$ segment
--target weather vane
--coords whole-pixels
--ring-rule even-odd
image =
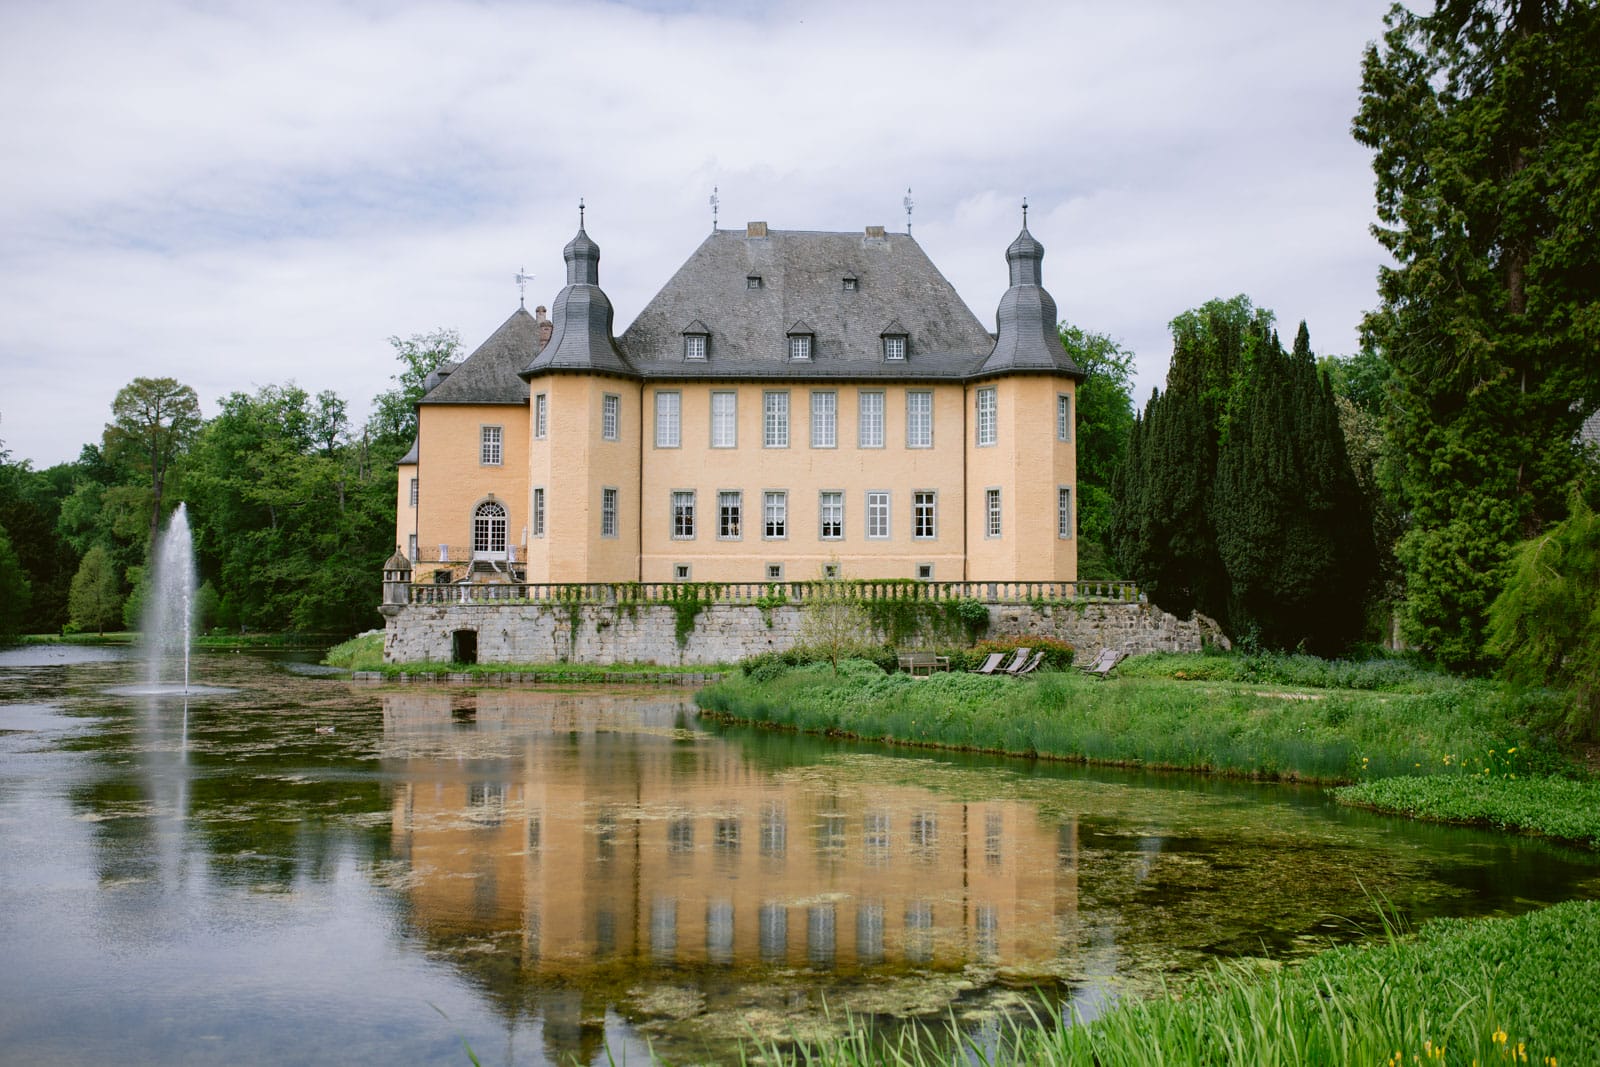
[[[525,268],[520,268],[514,277],[514,279],[519,288],[519,306],[525,308],[525,296],[526,284],[533,280],[534,276],[525,272]]]
[[[714,185],[713,192],[709,199],[709,206],[711,207],[713,215],[713,221],[712,232],[715,233],[717,229],[718,211],[720,203],[718,193],[718,188]]]
[[[914,203],[911,195],[912,191],[910,187],[908,187],[903,201],[903,205],[907,216],[907,235],[911,235],[912,225],[912,214]]]

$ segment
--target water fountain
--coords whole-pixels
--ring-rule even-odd
[[[196,580],[191,534],[185,505],[180,503],[155,545],[152,554],[152,572],[147,588],[142,630],[147,656],[149,685],[158,689],[166,688],[163,677],[176,672],[181,661],[183,693],[190,692],[190,652],[192,641],[192,619]]]

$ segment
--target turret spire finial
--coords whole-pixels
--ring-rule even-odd
[[[904,198],[903,203],[907,217],[907,228],[906,232],[908,236],[912,233],[912,214],[914,203],[912,196],[912,189],[908,187]]]
[[[718,187],[714,185],[713,192],[709,199],[709,206],[712,208],[713,220],[712,230],[713,234],[717,231],[719,203]]]
[[[1022,201],[1022,224],[1024,229],[1026,229],[1027,223],[1028,202],[1025,195]]]
[[[580,215],[580,230],[584,230],[584,222],[585,206],[584,199],[580,197],[579,205]]]

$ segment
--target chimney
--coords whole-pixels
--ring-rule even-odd
[[[865,236],[869,239],[884,239],[886,236],[885,227],[881,225],[870,225],[865,227]]]
[[[766,221],[751,221],[747,223],[747,231],[746,236],[753,238],[759,237],[764,238],[768,236],[768,229]]]

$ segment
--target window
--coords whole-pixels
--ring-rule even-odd
[[[934,565],[931,563],[918,563],[916,566],[916,576],[918,580],[925,581],[932,581],[934,577]]]
[[[913,492],[912,536],[917,539],[931,539],[936,537],[936,494],[932,491],[920,490]]]
[[[619,440],[619,420],[620,396],[613,394],[604,394],[602,402],[602,439],[614,441]]]
[[[541,440],[547,436],[548,413],[548,398],[546,393],[537,393],[534,398],[534,437]]]
[[[906,443],[908,448],[931,448],[933,443],[932,410],[932,393],[925,391],[908,391],[906,396],[907,402]]]
[[[883,352],[885,360],[894,361],[902,361],[906,359],[907,339],[905,335],[884,335],[883,340]]]
[[[844,493],[837,491],[822,491],[819,498],[819,537],[823,540],[841,540],[844,534]]]
[[[884,394],[880,392],[860,392],[859,397],[858,441],[860,448],[884,448]]]
[[[480,430],[480,465],[502,465],[502,428],[498,426],[482,426]]]
[[[719,391],[711,393],[711,446],[717,448],[736,448],[737,429],[736,393]]]
[[[811,448],[833,448],[837,446],[837,394],[833,392],[819,391],[811,393]]]
[[[976,391],[976,445],[981,446],[991,446],[997,443],[997,402],[995,387],[985,387]]]
[[[507,513],[502,505],[492,500],[481,504],[475,509],[473,523],[473,552],[475,557],[492,555],[503,557],[506,551]]]
[[[826,580],[838,580],[841,576],[841,565],[832,561],[823,565],[822,577]]]
[[[419,558],[418,543],[418,536],[415,534],[410,534],[408,540],[408,557],[413,563],[417,562]]]
[[[747,276],[747,289],[752,290],[760,290],[763,286],[762,276]]]
[[[769,391],[764,393],[763,407],[764,447],[771,448],[787,448],[789,444],[789,393],[780,391]]]
[[[842,283],[842,291],[849,292],[857,291],[859,287],[858,280],[855,276],[843,276]]]
[[[676,448],[681,446],[681,394],[677,392],[668,392],[658,391],[655,395],[655,447],[660,448]]]
[[[695,538],[695,493],[691,491],[672,491],[671,498],[672,528],[671,535],[674,540],[687,540]]]
[[[866,537],[870,539],[887,539],[890,535],[890,494],[886,491],[869,491],[866,495]]]
[[[787,537],[787,494],[783,491],[766,491],[764,495],[763,518],[764,522],[763,535],[765,539],[782,539]]]
[[[765,568],[766,578],[769,581],[781,581],[783,578],[783,565],[780,563],[768,563]]]
[[[419,495],[419,479],[414,477],[410,479],[409,490],[409,506],[413,508],[417,507]]]
[[[690,580],[691,572],[689,564],[680,563],[674,565],[674,580],[680,582],[685,582]]]
[[[705,361],[707,357],[707,334],[684,334],[684,357],[686,361]]]
[[[1058,487],[1058,538],[1069,539],[1073,536],[1073,522],[1071,508],[1071,489],[1067,487]]]
[[[532,494],[532,508],[531,535],[535,537],[543,537],[545,533],[545,487],[534,487]]]
[[[997,488],[988,488],[985,494],[985,512],[986,516],[985,533],[986,538],[996,538],[1001,536],[1001,490]]]
[[[1058,394],[1057,403],[1057,440],[1066,441],[1070,440],[1071,421],[1070,396],[1066,394]]]
[[[618,523],[617,505],[618,501],[618,490],[614,488],[602,488],[601,525],[601,536],[607,538],[617,537]]]
[[[725,540],[737,540],[742,536],[741,529],[742,495],[740,491],[723,491],[718,493],[718,538]]]
[[[812,352],[812,336],[808,334],[798,334],[789,336],[789,357],[791,361],[810,361]]]

